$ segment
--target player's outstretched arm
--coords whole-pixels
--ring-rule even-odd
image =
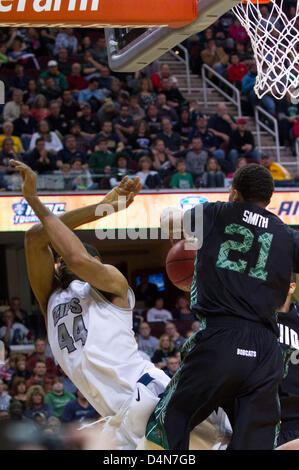
[[[12,160],[11,164],[19,170],[23,180],[22,190],[25,198],[32,208],[42,223],[52,245],[55,250],[64,260],[72,272],[98,289],[104,290],[125,299],[127,296],[128,285],[126,280],[120,272],[113,266],[105,265],[95,258],[90,256],[77,236],[46,208],[39,199],[36,192],[36,174],[25,164]],[[127,199],[130,204],[133,200],[135,195],[140,189],[140,183],[137,181],[128,186],[134,189],[129,194]],[[46,297],[46,293],[41,294],[38,287],[35,290],[38,300],[43,302],[41,306],[45,312],[44,298]],[[115,197],[110,195],[110,204],[116,204]],[[121,187],[121,191],[116,194],[122,195],[123,188]],[[36,275],[33,282],[37,282]],[[50,288],[48,295],[52,292]]]

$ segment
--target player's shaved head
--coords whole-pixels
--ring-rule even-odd
[[[233,178],[230,196],[230,201],[243,201],[252,202],[265,207],[269,204],[272,195],[274,190],[274,183],[273,178],[269,170],[262,166],[257,164],[249,164],[237,170]]]

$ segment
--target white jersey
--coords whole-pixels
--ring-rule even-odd
[[[50,297],[47,310],[48,338],[54,357],[65,372],[81,392],[102,417],[111,417],[111,425],[119,425],[121,416],[121,422],[127,422],[126,436],[123,440],[123,433],[117,440],[117,448],[135,449],[139,439],[143,436],[148,419],[159,399],[158,395],[163,392],[168,383],[169,379],[164,372],[156,368],[152,363],[141,358],[132,328],[132,311],[135,301],[134,293],[130,287],[128,291],[128,299],[130,308],[120,308],[111,303],[99,292],[86,282],[75,280],[64,290],[60,289],[54,292]],[[134,420],[134,408],[136,404],[139,411],[139,420]]]

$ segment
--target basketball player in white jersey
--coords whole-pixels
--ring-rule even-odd
[[[134,294],[123,275],[112,265],[103,264],[96,249],[92,247],[85,247],[71,229],[101,218],[95,215],[98,205],[86,206],[56,217],[39,200],[36,190],[36,174],[25,164],[11,159],[11,164],[20,171],[23,181],[22,190],[24,197],[42,223],[34,226],[25,234],[25,248],[28,273],[31,286],[44,315],[51,349],[60,366],[100,415],[105,418],[109,418],[104,426],[103,435],[109,435],[109,449],[135,449],[140,440],[144,435],[146,423],[170,380],[164,372],[156,368],[152,363],[140,357],[132,328],[132,310],[135,302]],[[142,187],[137,177],[133,182],[125,177],[118,187],[109,192],[100,204],[108,204],[118,211],[118,197],[122,196],[126,198],[126,208],[130,205]],[[50,244],[61,258],[56,271],[53,254]]]

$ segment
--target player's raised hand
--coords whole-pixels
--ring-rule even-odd
[[[31,197],[33,197],[37,195],[36,185],[37,181],[37,176],[35,172],[28,166],[22,162],[15,160],[11,159],[9,162],[11,166],[12,166],[17,170],[18,170],[21,176],[23,181],[22,188],[22,192],[26,200]]]
[[[113,206],[116,211],[120,209],[119,205],[120,197],[126,198],[125,207],[128,207],[134,201],[134,197],[139,193],[142,187],[139,176],[133,180],[126,176],[121,180],[119,185],[111,190],[105,197],[102,203],[109,204]],[[124,208],[124,205],[121,206]]]

